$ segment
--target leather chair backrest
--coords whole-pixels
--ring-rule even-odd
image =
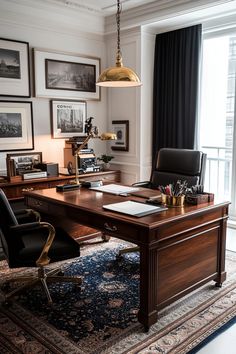
[[[2,247],[4,254],[7,259],[9,258],[9,244],[12,244],[14,247],[14,242],[16,242],[16,240],[11,240],[8,238],[7,240],[7,237],[9,233],[9,227],[12,226],[18,225],[18,222],[6,196],[2,189],[0,187],[0,236]]]
[[[0,227],[2,228],[11,226],[18,225],[18,223],[14,213],[6,196],[2,189],[0,187]]]
[[[206,154],[200,151],[194,150],[183,149],[161,148],[158,153],[155,167],[152,172],[151,179],[152,184],[156,187],[160,185],[166,185],[170,183],[176,183],[176,180],[187,181],[189,187],[200,184],[204,184],[205,171],[206,163]]]

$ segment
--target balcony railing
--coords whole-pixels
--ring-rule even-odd
[[[228,198],[230,197],[231,183],[232,159],[232,149],[226,147],[210,146],[202,146],[201,150],[207,154],[207,160],[205,182],[205,191],[213,192],[216,196]]]

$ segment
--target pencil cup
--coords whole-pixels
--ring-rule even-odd
[[[178,196],[174,196],[163,194],[162,195],[162,204],[163,204],[170,207],[183,207],[184,203],[185,195]]]

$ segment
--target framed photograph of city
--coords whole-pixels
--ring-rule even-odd
[[[36,48],[33,50],[34,54],[35,97],[47,97],[63,99],[94,100],[100,100],[100,88],[95,85],[100,71],[100,59],[93,57],[87,57],[72,53],[50,52],[46,50]]]
[[[30,97],[30,86],[29,63],[29,43],[7,39],[0,38],[0,96],[26,97]]]
[[[32,102],[27,102],[19,101],[21,102],[11,101],[0,101],[0,151],[32,150],[34,149],[33,121],[32,106]]]
[[[117,138],[117,140],[114,140],[113,144],[111,147],[112,150],[127,151],[129,150],[129,121],[127,120],[113,120],[112,123],[113,132],[116,134]]]
[[[67,101],[59,100],[51,100],[51,112],[52,138],[68,138],[76,136],[85,136],[86,105],[86,101],[73,101],[65,100]]]

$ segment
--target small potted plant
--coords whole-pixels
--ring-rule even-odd
[[[98,160],[103,162],[103,168],[104,170],[108,170],[110,166],[110,161],[115,157],[113,156],[104,154],[102,155],[100,156],[102,157],[98,157]]]

